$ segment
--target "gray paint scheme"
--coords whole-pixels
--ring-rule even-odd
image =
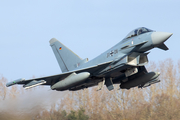
[[[75,65],[76,64],[82,61],[82,59],[74,53],[60,42],[57,39],[53,38],[48,42],[50,42],[50,46],[51,46],[54,53],[58,62],[60,67],[61,67],[62,72],[66,72],[72,70],[76,68]]]
[[[148,73],[144,65],[148,64],[148,60],[147,56],[149,52],[147,52],[155,47],[159,48],[163,50],[168,50],[167,46],[163,43],[172,35],[172,33],[160,32],[156,32],[151,30],[144,27],[141,27],[134,30],[127,35],[124,39],[114,46],[92,60],[88,62],[88,58],[83,60],[77,55],[60,42],[57,39],[53,38],[49,41],[53,51],[55,55],[59,65],[63,73],[61,74],[39,78],[29,79],[30,80],[21,79],[8,83],[7,82],[7,87],[11,86],[15,84],[23,84],[27,88],[36,86],[40,84],[45,85],[50,85],[53,90],[63,91],[64,90],[70,90],[74,91],[98,85],[98,90],[102,89],[102,86],[106,85],[108,90],[113,90],[114,88],[113,84],[120,84],[120,89],[129,89],[136,86],[140,88],[149,86],[152,84],[159,82],[158,76],[161,74],[153,71]]]

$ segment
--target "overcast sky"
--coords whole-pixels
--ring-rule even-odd
[[[121,41],[132,29],[143,26],[158,31],[174,33],[173,35],[165,44],[169,47],[170,51],[165,51],[158,49],[151,50],[148,60],[156,62],[171,58],[175,61],[179,60],[180,56],[179,36],[180,36],[180,0],[104,0],[5,0],[0,2],[0,74],[7,78],[9,81],[20,78],[24,78],[28,79],[34,77],[32,76],[38,77],[52,75],[61,73],[61,72],[55,57],[49,44],[49,40],[54,37],[56,38],[82,58],[89,58],[90,60]]]

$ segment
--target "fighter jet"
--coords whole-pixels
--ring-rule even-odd
[[[148,62],[148,58],[149,50],[155,48],[159,48],[163,50],[168,50],[168,47],[164,43],[168,38],[172,36],[172,33],[162,32],[157,32],[144,27],[140,27],[130,32],[124,39],[114,46],[90,61],[86,58],[87,59],[82,59],[77,55],[60,42],[57,39],[53,38],[49,41],[56,58],[61,69],[62,73],[60,74],[44,77],[30,79],[26,80],[23,78],[15,80],[6,84],[7,87],[17,84],[22,85],[26,89],[34,87],[40,85],[46,85],[50,86],[52,90],[63,91],[65,90],[74,91],[98,85],[97,90],[101,90],[105,84],[109,91],[114,89],[114,84],[119,84],[120,89],[129,89],[135,87],[142,88],[147,87],[153,84],[160,82],[159,78],[160,72],[148,72],[145,67]]]

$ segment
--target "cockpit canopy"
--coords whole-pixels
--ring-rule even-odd
[[[139,27],[141,28],[138,28],[130,32],[125,38],[129,38],[142,34],[149,32],[153,32],[154,31],[144,27]]]

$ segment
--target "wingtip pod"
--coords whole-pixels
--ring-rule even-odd
[[[25,81],[25,79],[23,78],[21,78],[10,82],[6,84],[7,87],[17,84],[23,81]]]

